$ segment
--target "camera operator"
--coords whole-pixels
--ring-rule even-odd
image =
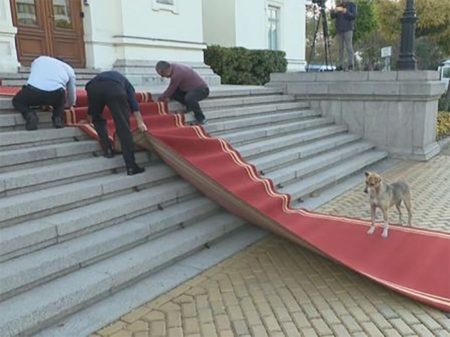
[[[344,61],[344,45],[347,50],[348,58],[347,66],[348,64],[348,70],[353,70],[354,66],[353,67],[354,62],[353,61],[354,57],[353,48],[353,39],[354,21],[356,17],[357,11],[356,4],[351,1],[345,0],[337,0],[335,9],[331,11],[331,18],[335,20],[335,25],[337,36],[339,48],[339,60],[340,64],[337,70],[342,70],[346,69]]]

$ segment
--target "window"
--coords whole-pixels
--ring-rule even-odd
[[[279,45],[280,22],[280,7],[270,6],[268,8],[268,48],[271,50],[278,50],[280,46]]]
[[[38,22],[37,21],[36,11],[35,0],[17,0],[16,3],[16,8],[17,16],[19,24],[24,25],[33,26],[37,26]]]
[[[157,0],[157,3],[169,5],[174,5],[174,0]]]

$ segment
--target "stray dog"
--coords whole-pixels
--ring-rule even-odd
[[[411,226],[412,219],[411,192],[409,187],[406,182],[402,181],[396,182],[392,184],[386,184],[379,174],[369,172],[365,172],[366,180],[366,187],[364,192],[369,194],[370,200],[371,226],[367,233],[369,234],[373,234],[375,230],[375,219],[376,207],[380,208],[383,214],[384,225],[382,235],[383,239],[388,237],[388,213],[390,208],[395,205],[399,213],[399,224],[403,225],[402,220],[402,213],[400,207],[403,200],[408,212],[408,225]]]

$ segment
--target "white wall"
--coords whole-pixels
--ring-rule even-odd
[[[204,30],[205,42],[208,44],[218,44],[228,47],[235,46],[244,47],[250,49],[268,49],[268,33],[267,29],[268,17],[268,6],[280,7],[280,27],[279,44],[280,50],[286,51],[286,57],[288,61],[288,70],[296,71],[304,69],[305,61],[305,42],[306,38],[305,33],[305,0],[203,0],[204,14]],[[234,3],[234,15],[230,16],[229,12],[231,7],[230,3]],[[235,39],[234,44],[229,35],[234,33]]]
[[[17,33],[17,29],[13,26],[10,7],[10,0],[0,0],[0,72],[17,72],[18,68],[18,64],[17,53],[15,45],[15,34]]]
[[[305,54],[306,32],[306,13],[305,0],[284,0],[286,9],[283,14],[284,19],[283,36],[283,49],[286,53],[286,57],[289,63],[288,70],[296,71],[297,70],[304,70],[306,63]]]
[[[173,61],[203,62],[203,50],[205,46],[203,42],[202,13],[202,0],[175,0],[175,7],[158,5],[155,0],[89,0],[90,5],[85,8],[86,16],[84,21],[85,27],[85,38],[87,54],[87,65],[94,68],[105,69],[111,68],[116,60],[124,59],[131,60],[143,60],[152,61],[162,59]]]
[[[267,49],[267,24],[265,4],[266,0],[235,0],[236,2],[235,12],[236,20],[236,46],[251,49]]]
[[[226,47],[232,47],[236,45],[236,36],[235,13],[235,0],[203,0],[203,32],[204,40],[208,45],[217,44]]]

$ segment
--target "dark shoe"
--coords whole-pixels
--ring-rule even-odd
[[[141,168],[137,166],[136,166],[132,168],[127,168],[127,175],[130,176],[142,173],[145,171],[145,168]]]
[[[191,122],[192,125],[206,125],[208,122],[206,118],[202,118],[204,119],[196,120]]]
[[[114,153],[112,149],[108,148],[110,149],[108,149],[104,151],[104,155],[102,155],[106,158],[110,159],[114,157]]]
[[[53,127],[57,129],[61,128],[65,128],[64,127],[63,121],[61,117],[52,117],[52,119]]]
[[[37,126],[39,119],[37,115],[33,112],[32,114],[31,112],[26,115],[26,130],[30,131],[39,129],[38,128],[38,126]]]
[[[353,65],[349,65],[348,67],[348,71],[353,71],[354,69]]]
[[[336,71],[343,71],[343,70],[342,66],[338,66],[336,69]]]

